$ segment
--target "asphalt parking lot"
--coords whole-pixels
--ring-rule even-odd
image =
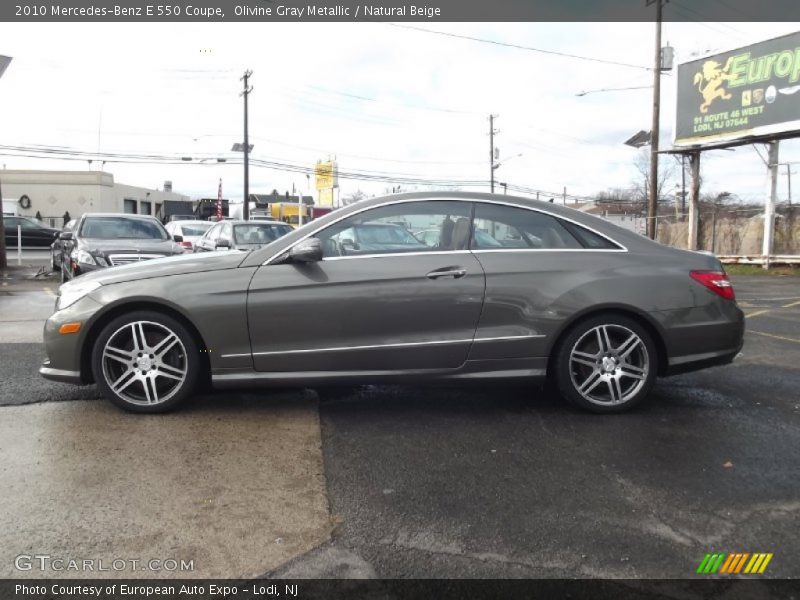
[[[797,523],[800,513],[800,392],[800,277],[742,277],[734,280],[738,300],[748,316],[746,341],[742,357],[734,365],[660,380],[650,401],[630,415],[590,416],[567,407],[548,391],[527,387],[368,387],[319,396],[308,390],[211,395],[186,412],[143,418],[164,436],[166,420],[178,427],[182,419],[263,423],[265,429],[282,420],[293,399],[307,407],[317,437],[303,424],[303,435],[290,438],[318,448],[324,477],[321,501],[310,486],[305,497],[311,510],[325,505],[330,528],[321,525],[286,552],[261,562],[270,575],[318,577],[573,577],[690,578],[706,552],[773,552],[767,574],[772,577],[799,577]],[[52,301],[53,282],[19,280],[0,289],[0,412],[13,417],[62,400],[86,407],[69,415],[71,427],[81,428],[81,419],[113,418],[93,387],[76,388],[44,381],[35,373],[43,353],[34,333]],[[238,514],[257,532],[269,519],[270,508],[253,505],[250,516],[240,505]],[[292,487],[281,484],[282,469],[275,469],[259,486],[277,485],[291,496]],[[260,452],[282,452],[284,462],[299,446],[260,446]],[[138,427],[127,417],[119,422],[135,428],[140,444],[147,444],[150,427]],[[310,467],[291,474],[298,487],[304,474],[313,479],[314,458],[304,457]],[[6,460],[15,450],[0,443],[5,477],[15,477]],[[100,515],[108,510],[100,493],[93,508]],[[49,429],[28,434],[45,436],[61,413],[49,414]],[[222,425],[212,425],[203,435],[212,441]],[[0,547],[14,538],[9,531],[0,531]],[[44,527],[37,538],[46,551],[48,535]],[[265,558],[276,542],[264,535]],[[28,486],[48,486],[47,481],[26,478]],[[41,427],[41,420],[18,417],[21,422]],[[84,461],[104,460],[87,449]],[[228,577],[243,576],[232,563]],[[102,529],[102,535],[115,536],[113,526]],[[167,536],[175,521],[165,520]]]

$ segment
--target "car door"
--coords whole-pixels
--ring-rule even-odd
[[[61,232],[55,238],[53,243],[51,252],[53,257],[53,266],[60,267],[63,261],[65,242],[60,237],[60,235],[66,232],[73,232],[76,222],[74,219],[67,222],[63,227]]]
[[[17,228],[21,223],[21,219],[17,217],[7,216],[4,219],[4,230],[5,240],[7,248],[16,248],[18,241],[18,232]]]
[[[228,250],[233,249],[234,245],[233,234],[233,228],[231,222],[226,222],[222,225],[219,236],[214,245],[214,250]],[[217,244],[222,240],[226,240],[229,245],[226,247],[221,247],[217,248]]]
[[[221,230],[221,224],[219,223],[210,228],[197,242],[195,245],[195,251],[203,252],[215,250],[215,245]]]
[[[334,223],[316,234],[324,248],[323,261],[301,264],[280,261],[260,267],[252,279],[248,296],[248,315],[254,366],[257,371],[284,372],[390,372],[457,368],[465,362],[481,312],[485,283],[483,270],[468,249],[471,203],[458,201],[408,201],[364,210]],[[352,245],[339,243],[341,233],[363,224],[388,222],[400,218],[417,221],[420,228],[438,227],[447,231],[447,245],[421,249],[419,242],[409,243],[406,252],[394,242],[384,248],[372,243],[372,254],[352,254]]]

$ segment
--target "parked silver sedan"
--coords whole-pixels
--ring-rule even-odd
[[[722,265],[714,256],[666,247],[601,219],[560,206],[516,197],[463,193],[429,193],[374,198],[336,211],[250,252],[212,252],[151,261],[87,275],[60,287],[56,311],[45,324],[44,340],[48,358],[39,371],[45,378],[82,384],[93,382],[118,406],[136,412],[163,412],[190,398],[197,385],[206,382],[222,387],[448,380],[550,379],[566,399],[591,412],[618,412],[633,407],[648,395],[657,377],[731,362],[743,346],[744,319]],[[399,222],[409,223],[417,231],[437,230],[427,244],[398,242],[391,236],[373,236],[363,245],[348,233]]]
[[[187,251],[192,251],[196,243],[214,224],[213,222],[194,220],[179,219],[168,222],[164,227],[171,236],[179,236],[183,239],[179,244]]]
[[[214,224],[203,236],[196,241],[194,252],[204,252],[222,250],[235,250],[250,251],[260,248],[293,231],[292,227],[284,222],[271,220],[225,220]]]

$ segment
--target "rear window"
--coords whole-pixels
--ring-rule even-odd
[[[206,224],[181,225],[181,230],[183,235],[188,236],[201,236],[214,224],[209,223]]]

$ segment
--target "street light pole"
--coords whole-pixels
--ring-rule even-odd
[[[656,3],[656,26],[654,72],[653,89],[653,101],[650,156],[650,181],[647,214],[647,234],[652,239],[656,238],[656,219],[658,195],[658,160],[660,117],[661,36],[662,30],[662,0],[647,0],[648,5]]]
[[[3,217],[2,202],[2,187],[0,184],[0,229],[3,233],[0,237],[0,269],[6,268],[7,264],[5,236],[5,229]],[[0,79],[13,58],[5,56],[0,55]]]
[[[249,146],[248,123],[248,97],[253,88],[249,84],[249,77],[253,75],[251,70],[246,70],[242,78],[244,88],[242,94],[244,101],[244,181],[242,218],[249,221]]]

